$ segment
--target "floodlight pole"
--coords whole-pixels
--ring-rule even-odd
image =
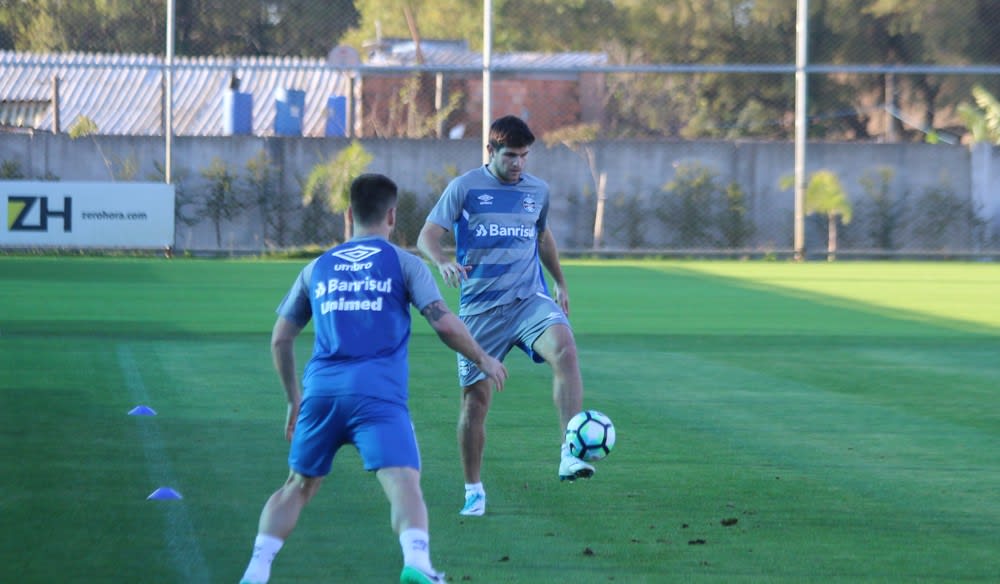
[[[175,9],[175,0],[168,0],[167,4],[166,39],[166,52],[164,78],[164,102],[162,106],[164,113],[165,159],[164,168],[164,179],[166,184],[172,184],[172,153],[173,131],[173,68],[175,25],[174,21]]]
[[[809,5],[808,0],[797,0],[796,49],[795,92],[795,127],[794,168],[794,256],[797,261],[805,261],[805,238],[804,203],[806,184],[805,168],[806,160],[806,146],[808,133],[807,102],[808,97],[806,68],[808,61],[808,23]]]
[[[492,120],[492,88],[491,84],[492,78],[491,64],[492,54],[492,0],[484,0],[484,24],[483,57],[483,72],[482,89],[483,99],[482,122],[482,142],[483,146],[482,159],[484,164],[488,164],[488,153],[485,147],[489,140],[489,133]]]

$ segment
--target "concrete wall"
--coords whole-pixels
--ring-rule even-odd
[[[970,163],[970,178],[972,185],[972,198],[981,208],[981,214],[987,225],[986,239],[995,244],[1000,238],[1000,148],[981,143],[976,145],[971,150]]]
[[[793,193],[780,188],[781,179],[793,173],[793,144],[769,142],[721,142],[603,141],[592,144],[599,170],[607,172],[608,222],[620,229],[605,240],[608,247],[626,247],[629,222],[642,222],[641,240],[649,247],[670,247],[670,236],[653,217],[653,209],[662,204],[665,186],[675,178],[679,168],[696,165],[712,172],[721,184],[737,183],[746,195],[746,205],[755,230],[747,248],[784,251],[792,247]],[[860,204],[866,195],[860,180],[884,168],[892,169],[890,192],[899,200],[939,188],[960,200],[976,202],[987,229],[986,245],[998,245],[996,234],[1000,232],[1000,148],[913,144],[810,143],[808,147],[808,173],[824,168],[836,172],[853,201]],[[0,163],[16,163],[28,178],[52,176],[62,180],[156,180],[161,176],[154,165],[164,163],[164,140],[158,137],[88,137],[72,139],[65,135],[4,134],[0,136]],[[224,161],[232,172],[245,176],[247,162],[264,150],[281,172],[281,191],[298,207],[301,187],[313,166],[336,155],[350,141],[337,138],[180,137],[175,139],[173,175],[188,197],[199,198],[208,186],[201,173],[216,159]],[[433,175],[445,178],[480,164],[483,150],[478,137],[460,140],[361,140],[374,159],[368,170],[386,173],[423,202],[434,199]],[[594,185],[584,157],[563,146],[549,148],[539,141],[531,152],[528,170],[550,182],[553,195],[553,230],[564,247],[590,247],[593,223]],[[254,251],[277,245],[265,232],[262,218],[251,210],[223,227],[223,250]],[[203,221],[193,226],[178,225],[177,248],[200,250],[216,249],[214,226]],[[953,251],[976,247],[965,232],[949,235],[943,246]],[[826,248],[826,235],[811,226],[807,230],[808,249]],[[860,227],[845,227],[856,232],[857,245],[865,247]],[[291,226],[301,224],[301,209],[288,218]],[[629,199],[634,199],[640,212],[626,210]],[[921,245],[902,242],[899,249],[919,249]],[[305,243],[291,238],[284,245]]]

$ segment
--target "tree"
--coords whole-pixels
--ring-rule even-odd
[[[497,51],[544,51],[551,52],[600,50],[602,44],[615,37],[622,28],[616,24],[621,13],[612,0],[508,0],[494,3],[494,22],[493,48]],[[346,35],[343,42],[359,48],[372,39],[384,38],[439,39],[465,39],[472,50],[481,50],[483,34],[483,0],[366,0],[359,3],[358,27]],[[419,38],[415,38],[414,32],[419,30]]]
[[[973,143],[987,142],[996,145],[1000,145],[1000,101],[981,85],[975,85],[972,92],[976,107],[964,102],[959,105],[958,113],[969,130]]]
[[[196,214],[200,217],[209,219],[213,224],[215,231],[217,248],[222,248],[221,233],[221,227],[223,222],[232,220],[244,210],[245,206],[241,193],[236,189],[237,176],[231,173],[225,162],[215,157],[209,167],[200,172],[208,182],[205,199]]]
[[[747,246],[754,231],[753,221],[748,217],[749,212],[746,193],[742,189],[739,184],[734,181],[729,183],[725,190],[725,205],[720,214],[720,228],[723,240],[723,245],[732,249],[739,249]]]
[[[606,198],[606,189],[607,173],[598,169],[595,154],[592,143],[597,139],[599,128],[597,124],[580,124],[572,126],[568,126],[549,132],[542,139],[548,145],[563,144],[583,158],[587,162],[595,188],[597,199],[595,215],[593,239],[593,249],[600,249],[603,244],[604,221]]]
[[[894,200],[889,188],[895,174],[891,167],[881,167],[867,172],[859,181],[867,197],[862,202],[862,206],[859,210],[860,217],[868,222],[868,235],[873,245],[877,248],[887,250],[896,249],[900,218],[904,209],[904,199]]]
[[[419,31],[422,38],[433,39],[457,39],[468,40],[473,50],[481,48],[483,17],[483,0],[366,0],[358,3],[359,9],[357,25],[344,36],[343,43],[361,50],[367,42],[384,38],[413,38],[414,31]]]
[[[173,240],[177,241],[179,228],[183,225],[190,228],[200,222],[197,213],[197,202],[195,197],[187,188],[189,173],[187,169],[179,168],[172,172],[172,183],[175,193],[174,211],[175,225],[175,236]],[[159,161],[153,161],[154,172],[150,173],[146,180],[162,183],[166,182],[166,174],[164,165]]]
[[[638,65],[652,63],[692,64],[755,63],[788,63],[794,61],[795,13],[768,0],[749,2],[646,2],[642,0],[623,0],[615,3],[624,22],[609,53],[612,63]],[[643,75],[634,80],[624,78],[615,80],[611,110],[616,119],[612,126],[619,135],[644,136],[681,136],[689,138],[750,136],[788,138],[792,129],[781,122],[792,108],[793,84],[785,76],[748,74],[689,73],[664,76]]]
[[[176,51],[180,55],[211,55],[224,56],[263,55],[324,57],[348,29],[357,26],[359,14],[352,0],[177,0],[175,7]],[[101,0],[21,0],[0,2],[0,48],[39,52],[58,51],[113,52],[162,54],[165,49],[165,26],[166,0],[119,0],[112,2]]]
[[[327,162],[316,165],[310,173],[303,189],[303,204],[309,206],[315,201],[321,201],[331,212],[344,214],[344,242],[352,237],[352,229],[347,213],[350,203],[350,185],[353,179],[363,172],[374,157],[356,140]]]
[[[96,0],[75,0],[71,2],[56,0],[21,0],[17,2],[0,2],[0,48],[38,52],[61,51],[110,52],[163,52],[164,43],[165,2],[161,1],[122,0],[111,2]]]
[[[461,106],[465,94],[459,91],[451,91],[447,103],[436,109],[432,99],[434,79],[431,75],[418,73],[409,77],[404,81],[395,95],[387,96],[387,104],[384,115],[379,115],[378,108],[373,108],[366,118],[366,124],[374,128],[376,135],[381,138],[392,137],[421,138],[432,137],[441,137],[438,132],[448,118]]]
[[[962,249],[974,248],[982,243],[984,221],[981,202],[956,193],[953,188],[945,184],[926,188],[917,196],[912,207],[911,227],[919,246],[924,249],[930,249],[943,251],[953,246]]]
[[[663,187],[664,197],[662,206],[656,210],[657,216],[674,232],[676,242],[682,247],[695,249],[711,247],[717,245],[718,213],[724,201],[728,206],[728,198],[719,184],[719,176],[717,172],[699,163],[682,163],[677,163],[674,178]]]
[[[995,0],[972,0],[948,3],[945,13],[942,3],[932,0],[832,0],[815,4],[810,25],[814,40],[809,50],[813,62],[960,65],[980,63],[995,63],[1000,57],[1000,44],[983,40],[991,38],[1000,21]],[[844,102],[860,113],[865,110],[863,99],[882,94],[882,105],[893,115],[905,109],[909,114],[907,123],[918,130],[910,132],[912,139],[925,139],[925,134],[935,136],[934,128],[941,125],[941,116],[950,115],[966,90],[950,76],[921,74],[895,75],[884,74],[877,76],[857,76],[837,81],[828,76],[810,93],[822,100],[828,88],[836,87],[842,98],[854,94]],[[866,114],[858,114],[854,119],[858,137],[865,137],[860,123],[866,121]],[[891,124],[903,129],[897,120]]]
[[[805,195],[804,210],[806,214],[815,214],[826,215],[828,222],[828,242],[827,251],[829,260],[834,260],[837,252],[837,244],[838,222],[849,224],[852,218],[852,205],[838,178],[834,172],[826,170],[820,170],[813,174],[809,181]]]
[[[323,57],[336,45],[346,31],[358,24],[358,14],[353,0],[207,0],[177,0],[177,53],[187,55],[261,55]],[[210,2],[210,6],[202,6],[203,2]]]
[[[23,171],[22,171],[20,163],[15,160],[4,160],[0,165],[0,179],[5,180],[18,180],[26,178]]]
[[[247,173],[245,178],[247,189],[253,199],[253,205],[258,209],[263,230],[262,237],[265,243],[273,243],[279,246],[285,245],[288,231],[287,220],[291,205],[289,199],[282,190],[280,184],[280,170],[264,150],[260,150],[257,155],[249,160],[246,164]]]
[[[848,225],[852,219],[853,207],[839,180],[834,172],[826,170],[821,170],[812,174],[808,182],[804,198],[804,211],[806,215],[818,214],[827,217],[828,235],[828,260],[834,260],[837,249],[837,235],[838,221]],[[783,190],[791,189],[794,185],[794,176],[783,176],[780,181],[780,185]]]
[[[613,0],[505,0],[502,10],[496,10],[496,21],[494,29],[494,47],[500,51],[533,51],[554,52],[599,50],[602,45],[615,37],[620,29],[619,22],[621,13]]]

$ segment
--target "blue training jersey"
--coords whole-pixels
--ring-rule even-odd
[[[405,404],[408,398],[408,342],[411,324],[410,305],[422,309],[442,297],[430,271],[421,259],[379,237],[361,237],[332,248],[304,268],[277,310],[278,314],[301,326],[313,320],[315,332],[313,355],[305,368],[302,380],[304,396],[366,395]]]
[[[547,291],[538,254],[538,234],[545,230],[549,203],[548,185],[537,177],[523,172],[517,184],[502,184],[484,165],[452,179],[426,220],[453,232],[455,237],[457,263],[472,267],[462,285],[460,300],[460,315],[470,315]]]

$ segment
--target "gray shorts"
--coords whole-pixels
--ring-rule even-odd
[[[502,361],[513,347],[519,347],[538,364],[545,360],[532,350],[533,344],[548,328],[556,324],[564,324],[570,327],[568,319],[556,302],[548,296],[539,293],[534,296],[496,307],[478,314],[461,316],[473,336],[488,354]],[[468,386],[486,377],[474,364],[458,353],[458,376],[461,387]]]

